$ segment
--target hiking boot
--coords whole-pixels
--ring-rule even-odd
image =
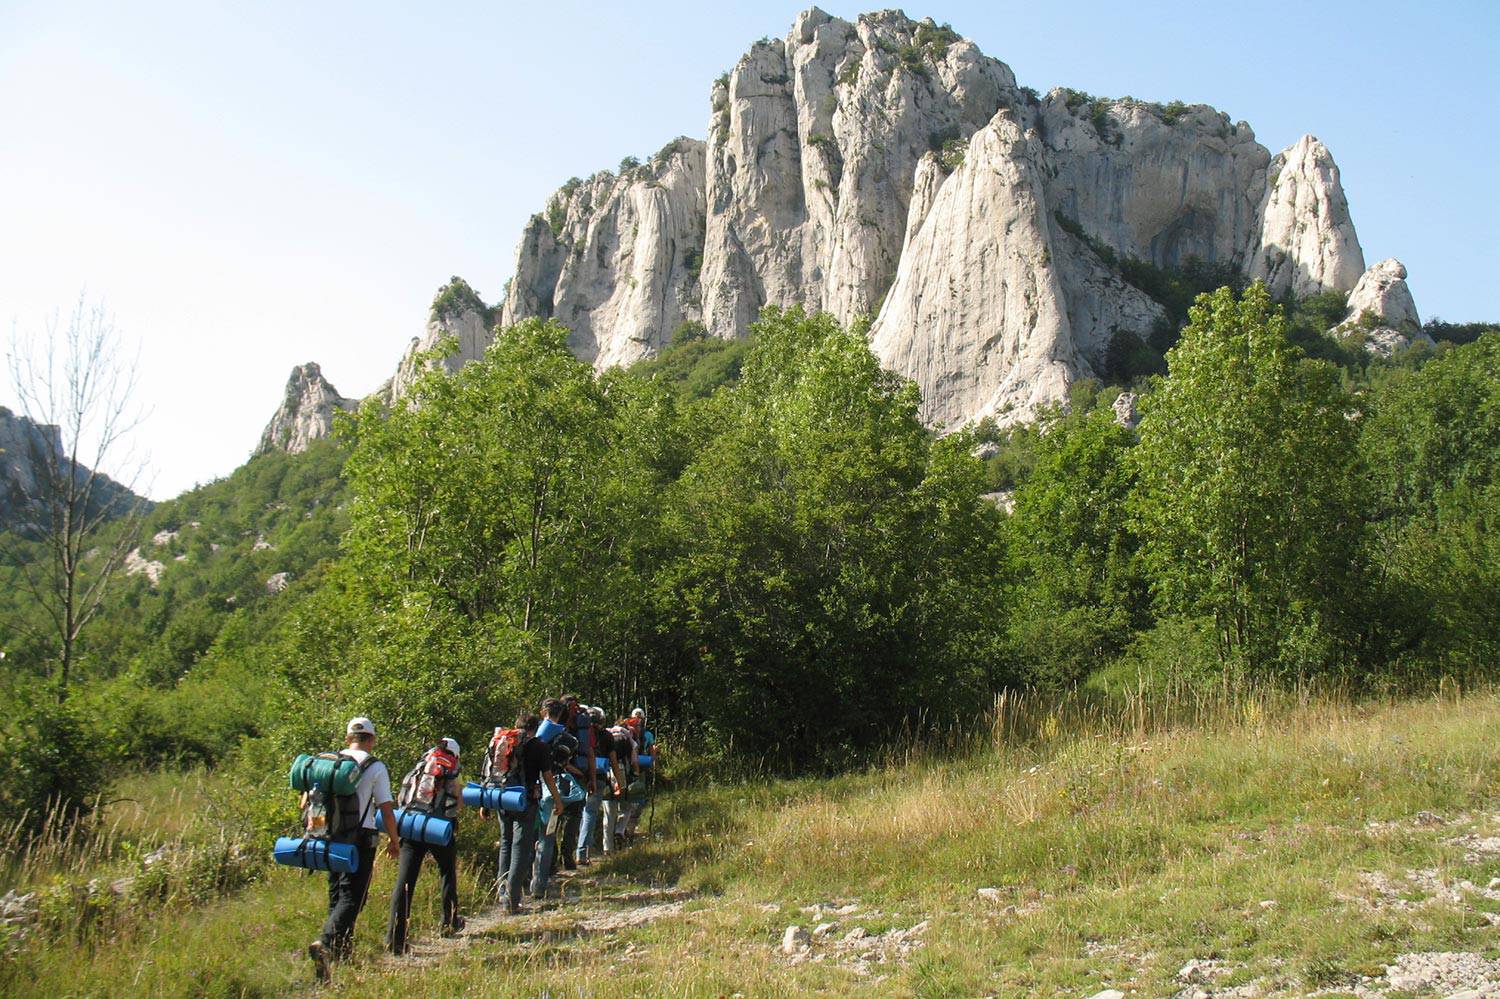
[[[525,914],[525,909],[520,903],[507,900],[505,903],[505,911],[508,916],[517,916]]]
[[[454,922],[450,925],[443,927],[441,933],[442,937],[453,937],[462,932],[466,925],[466,920],[461,916],[456,916]]]
[[[307,949],[308,956],[312,961],[316,980],[321,983],[327,983],[330,979],[329,960],[321,939],[312,942]]]
[[[571,871],[577,869],[579,863],[575,860],[564,860],[563,865],[563,869]]]

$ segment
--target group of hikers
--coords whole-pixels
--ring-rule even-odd
[[[328,866],[328,914],[320,937],[307,948],[318,980],[328,980],[331,963],[352,953],[354,925],[367,897],[381,830],[386,834],[385,854],[398,862],[386,943],[393,955],[405,953],[411,898],[425,856],[433,855],[441,882],[443,935],[454,935],[465,926],[458,900],[456,825],[447,829],[447,842],[431,842],[411,821],[456,823],[461,807],[477,808],[482,819],[495,814],[499,823],[498,894],[507,914],[521,913],[523,894],[546,898],[559,862],[571,871],[632,842],[644,805],[656,743],[640,708],[610,724],[603,708],[587,706],[572,694],[544,699],[539,714],[522,712],[511,727],[496,727],[481,764],[479,781],[466,785],[460,776],[458,740],[441,737],[406,774],[393,795],[390,771],[374,754],[377,732],[373,720],[359,716],[347,722],[344,749],[317,758],[300,756],[293,773],[302,760],[324,759],[348,769],[353,794],[324,793],[314,785],[301,796],[305,842],[346,845],[350,870]]]

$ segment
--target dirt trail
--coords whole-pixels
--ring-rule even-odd
[[[560,870],[551,890],[558,894],[541,901],[525,898],[523,913],[511,917],[498,903],[468,918],[464,931],[450,938],[424,931],[409,942],[407,955],[399,958],[387,955],[381,963],[408,968],[435,963],[456,952],[499,938],[552,942],[617,931],[680,915],[693,893],[670,887],[647,887],[629,879]]]

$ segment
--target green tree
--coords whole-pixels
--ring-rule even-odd
[[[722,434],[707,440],[674,489],[667,516],[681,546],[663,587],[679,599],[683,633],[694,640],[698,663],[689,675],[695,703],[716,740],[756,753],[773,751],[783,767],[835,756],[841,748],[885,739],[889,730],[913,719],[939,695],[956,710],[987,690],[984,654],[997,557],[998,513],[979,499],[983,471],[963,440],[932,445],[918,418],[915,386],[879,368],[860,328],[844,330],[828,315],[769,309],[761,316],[740,383],[721,398]]]
[[[1036,440],[1036,466],[1016,493],[1014,510],[1006,525],[1012,576],[1010,629],[1012,653],[1020,661],[1024,680],[1059,685],[1077,682],[1121,652],[1144,617],[1144,582],[1138,566],[1138,541],[1128,524],[1128,505],[1136,474],[1128,456],[1135,443],[1135,432],[1117,423],[1110,408],[1098,408],[1078,417],[1055,413],[1042,421]]]
[[[1198,299],[1178,345],[1168,354],[1169,374],[1144,401],[1139,446],[1131,453],[1140,481],[1135,509],[1152,590],[1166,612],[1213,618],[1221,666],[1305,673],[1338,662],[1355,581],[1359,513],[1354,420],[1335,368],[1301,358],[1286,340],[1283,317],[1259,284],[1238,298],[1228,287]]]

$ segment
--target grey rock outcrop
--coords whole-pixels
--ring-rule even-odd
[[[1116,398],[1112,405],[1116,423],[1128,429],[1134,429],[1139,425],[1140,419],[1137,407],[1138,403],[1138,396],[1133,392],[1122,392]]]
[[[525,226],[500,319],[503,325],[534,315],[568,325],[574,351],[600,368],[632,362],[658,352],[681,321],[699,320],[717,337],[741,336],[766,304],[826,310],[844,322],[875,313],[871,344],[884,363],[920,384],[924,419],[944,430],[987,416],[1014,423],[1064,399],[1071,380],[1105,372],[1117,335],[1147,335],[1167,317],[1163,306],[1124,278],[1132,262],[1177,269],[1195,260],[1266,282],[1276,296],[1352,291],[1365,268],[1336,165],[1325,146],[1309,135],[1273,158],[1248,126],[1206,106],[1102,99],[1059,88],[1043,97],[1018,86],[1010,69],[945,27],[886,10],[847,21],[814,9],[799,15],[786,38],[759,41],[711,88],[708,142],[678,139],[649,163],[565,184]]]
[[[283,401],[263,432],[256,455],[278,450],[293,454],[304,452],[313,441],[327,436],[332,432],[335,413],[339,411],[353,411],[358,405],[357,400],[343,398],[324,377],[317,363],[310,362],[294,368],[288,380]]]
[[[423,335],[413,339],[387,389],[382,390],[390,401],[405,398],[424,369],[420,358],[431,353],[446,338],[456,339],[456,348],[439,359],[429,359],[426,365],[441,367],[452,374],[466,364],[481,357],[493,339],[490,311],[468,284],[456,276],[439,290],[430,308],[427,327]]]
[[[0,405],[0,530],[13,530],[25,535],[34,535],[47,520],[51,502],[68,480],[69,466],[61,429],[55,425],[38,423]],[[114,518],[136,509],[149,509],[152,504],[109,476],[94,472],[81,464],[72,470],[79,487],[87,486],[90,512]]]
[[[698,284],[705,220],[704,142],[683,138],[674,141],[644,165],[629,167],[617,175],[605,172],[559,190],[549,202],[546,214],[532,217],[517,252],[517,269],[501,311],[502,326],[530,317],[554,318],[571,330],[569,344],[577,355],[600,369],[632,363],[657,352],[682,322],[700,318]]]
[[[1414,301],[1406,282],[1407,270],[1399,260],[1389,258],[1370,267],[1361,277],[1348,298],[1348,311],[1343,321],[1329,332],[1338,337],[1358,330],[1362,336],[1362,345],[1367,352],[1383,358],[1389,358],[1416,343],[1434,346],[1432,338],[1422,329]]]
[[[43,469],[38,464],[56,460],[63,455],[61,433],[57,426],[40,425],[0,405],[0,508],[18,511],[32,502],[41,494]]]
[[[1406,282],[1407,270],[1398,259],[1389,258],[1370,267],[1360,278],[1348,297],[1348,312],[1340,327],[1356,326],[1368,317],[1373,317],[1382,326],[1411,333],[1419,330],[1421,325],[1415,304]]]
[[[1036,153],[1008,110],[1000,112],[969,140],[964,161],[943,184],[910,245],[871,333],[871,347],[883,365],[915,381],[921,390],[923,421],[940,429],[951,429],[969,420],[991,417],[1006,423],[1031,418],[1038,407],[1061,399],[1079,368],[1054,252]]]
[[[973,44],[928,22],[913,22],[895,10],[865,15],[852,23],[813,9],[800,14],[787,38],[758,42],[712,92],[707,187],[708,213],[703,275],[705,325],[718,336],[738,336],[766,303],[828,310],[845,320],[872,311],[895,275],[907,230],[914,175],[924,154],[946,142],[958,143],[986,124],[1002,104],[1015,98],[1015,77],[1004,64],[982,55]]]
[[[1246,123],[1231,124],[1228,116],[1200,104],[1170,115],[1157,106],[1131,100],[1091,100],[1070,90],[1052,90],[1032,115],[1046,149],[1048,168],[1046,190],[1050,209],[1076,222],[1090,236],[1120,253],[1163,267],[1178,267],[1191,259],[1235,263],[1256,231],[1261,182],[1270,156]]]
[[[1258,241],[1248,252],[1246,272],[1251,279],[1264,281],[1273,297],[1304,296],[1327,291],[1351,292],[1366,267],[1350,215],[1338,168],[1324,144],[1308,134],[1270,161],[1261,208]]]

